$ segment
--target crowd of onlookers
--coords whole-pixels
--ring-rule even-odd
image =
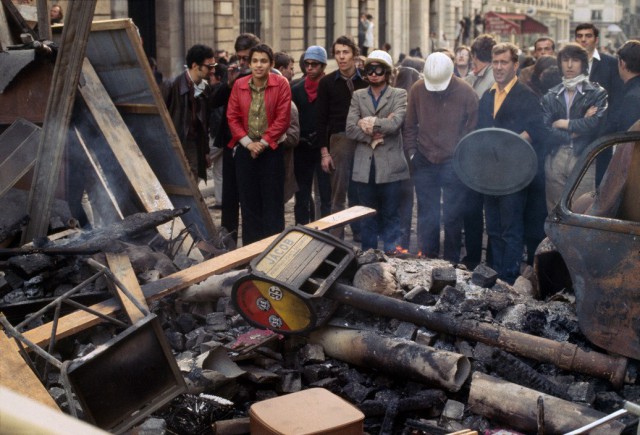
[[[514,44],[498,42],[492,35],[479,34],[469,46],[458,44],[454,51],[435,49],[425,60],[415,51],[396,64],[389,53],[390,45],[373,50],[373,18],[363,13],[359,23],[358,42],[344,36],[337,38],[329,50],[338,69],[327,73],[328,53],[322,46],[308,46],[298,63],[303,77],[294,80],[296,61],[284,51],[275,53],[254,34],[240,34],[234,44],[234,54],[197,44],[187,52],[185,72],[162,84],[163,94],[193,175],[206,179],[207,167],[212,165],[217,205],[222,209],[221,225],[237,236],[241,216],[243,245],[284,230],[284,203],[295,195],[295,223],[306,224],[318,217],[342,210],[350,203],[376,208],[377,214],[352,225],[353,238],[365,249],[381,247],[386,251],[410,247],[412,209],[417,198],[417,246],[422,255],[465,263],[472,268],[484,259],[507,283],[516,280],[524,254],[531,263],[535,249],[544,237],[544,221],[558,201],[569,175],[586,146],[602,134],[627,130],[640,116],[640,40],[629,40],[618,50],[615,57],[598,50],[600,31],[589,22],[575,27],[574,41],[559,48],[549,36],[536,39],[530,59]],[[454,167],[454,152],[462,137],[487,127],[510,130],[535,149],[537,172],[529,184],[506,194],[481,194],[464,184]],[[574,197],[597,188],[612,155],[603,152],[585,175]],[[488,242],[483,251],[483,235],[486,231]],[[336,230],[333,235],[343,237],[343,230]]]

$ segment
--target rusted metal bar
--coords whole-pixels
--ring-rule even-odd
[[[27,345],[30,349],[43,358],[48,362],[53,365],[59,369],[62,367],[62,362],[56,359],[34,343],[25,337],[10,324],[7,320],[4,314],[0,313],[0,323],[4,328],[6,333],[12,337],[22,342]]]
[[[570,343],[551,340],[508,329],[504,327],[456,317],[431,311],[428,307],[414,304],[373,293],[339,283],[337,283],[327,292],[326,297],[378,315],[389,317],[427,327],[433,330],[470,339],[503,349],[509,352],[536,360],[553,364],[561,368],[586,374],[609,380],[616,387],[622,386],[625,378],[628,361],[623,357],[607,355],[593,351],[587,352]]]

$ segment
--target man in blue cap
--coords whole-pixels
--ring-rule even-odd
[[[330,214],[330,185],[328,174],[316,170],[320,165],[320,150],[317,143],[316,120],[316,101],[320,79],[325,76],[324,72],[327,64],[327,52],[322,46],[311,46],[305,51],[303,62],[306,77],[292,87],[292,100],[298,108],[300,124],[300,141],[294,152],[294,171],[299,190],[295,193],[295,201],[294,212],[296,224],[308,224],[314,215],[311,194],[314,175],[317,171],[320,185],[323,180],[328,199],[326,214]]]

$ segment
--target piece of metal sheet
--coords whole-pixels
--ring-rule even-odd
[[[455,172],[465,185],[480,193],[490,195],[505,195],[516,192],[526,187],[534,179],[537,169],[538,161],[535,151],[529,143],[517,134],[509,130],[496,128],[488,128],[475,131],[465,136],[458,144],[454,153],[453,164]]]
[[[151,314],[127,329],[116,337],[86,356],[73,361],[65,372],[88,420],[100,427],[116,433],[123,432],[186,390],[186,386],[174,357],[167,343],[159,321],[155,315]]]
[[[559,251],[569,270],[576,298],[576,310],[580,327],[585,336],[593,343],[609,351],[640,360],[640,290],[638,286],[640,279],[640,222],[628,220],[618,215],[610,216],[598,216],[574,213],[569,206],[577,186],[600,151],[615,144],[636,142],[635,147],[640,147],[640,132],[631,132],[604,137],[590,145],[576,165],[568,180],[559,203],[549,216],[545,225],[545,231]],[[640,167],[633,167],[628,170],[627,182],[634,179],[632,174],[637,173]],[[615,189],[621,196],[625,189]]]
[[[35,60],[35,50],[31,49],[29,50],[15,50],[4,52],[0,52],[0,93],[2,93],[5,89],[22,69]]]

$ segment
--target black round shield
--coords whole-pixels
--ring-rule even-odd
[[[537,169],[537,159],[535,151],[529,143],[517,134],[509,130],[497,128],[488,128],[475,131],[467,135],[458,142],[454,155],[453,164],[455,172],[465,185],[480,193],[491,195],[505,195],[519,191],[528,185],[534,179]]]

